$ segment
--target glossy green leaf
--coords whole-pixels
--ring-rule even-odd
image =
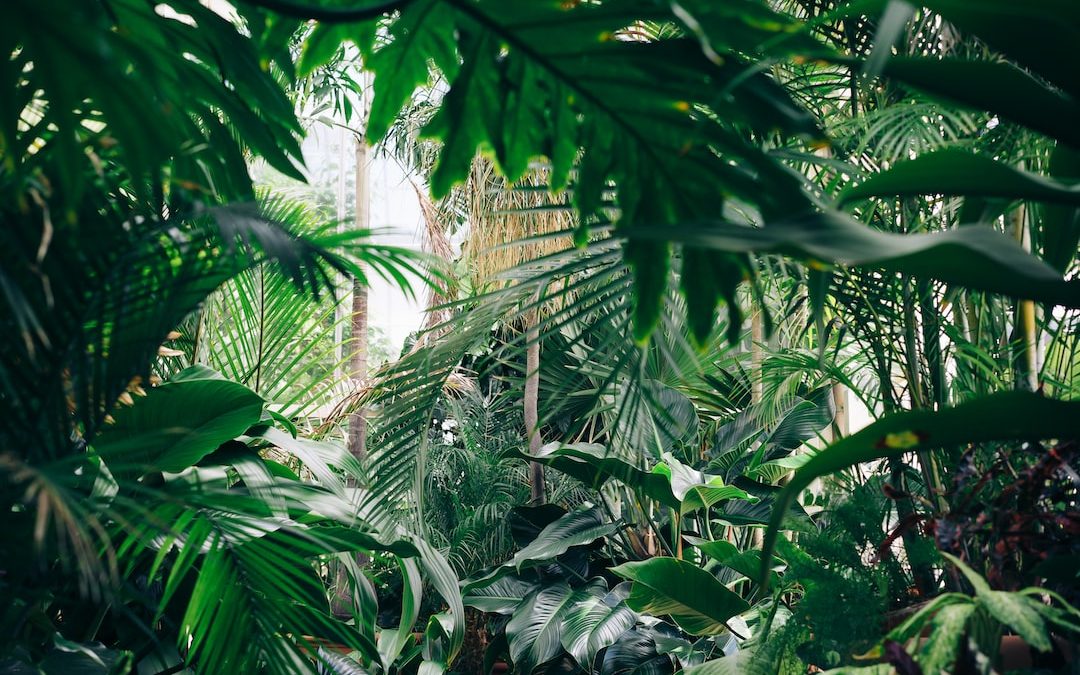
[[[997,114],[1006,119],[1067,143],[1074,148],[1080,148],[1080,131],[1070,121],[1080,115],[1080,104],[1077,100],[1043,84],[1030,74],[1007,62],[982,61],[949,59],[937,60],[924,58],[896,56],[890,59],[883,70],[886,75],[941,99]]]
[[[537,456],[520,455],[545,464],[574,477],[592,487],[598,488],[609,480],[615,480],[640,493],[682,513],[688,513],[726,500],[739,499],[756,502],[757,498],[738,487],[724,484],[719,477],[707,475],[685,466],[669,455],[649,471],[644,471],[609,452],[602,446],[594,444],[556,444],[545,445]]]
[[[711,541],[692,538],[691,543],[703,554],[749,579],[756,580],[760,572],[762,565],[761,551],[755,549],[740,551],[734,544],[723,540]],[[782,567],[784,562],[774,557],[772,561],[772,570],[775,570]],[[778,578],[774,571],[773,571],[770,574],[770,583]]]
[[[1002,163],[989,157],[960,149],[943,149],[900,163],[885,171],[872,175],[868,179],[845,191],[840,198],[842,202],[871,197],[911,196],[932,194],[961,195],[1054,202],[1072,206],[1080,206],[1080,187],[1066,185]]]
[[[636,629],[625,633],[605,651],[599,672],[603,675],[668,675],[674,670],[671,656],[659,653],[655,639],[649,631]]]
[[[1080,307],[1080,281],[1063,279],[1055,270],[1022,249],[1014,240],[986,227],[968,227],[933,233],[901,235],[875,230],[839,212],[826,211],[794,221],[773,223],[757,228],[722,222],[713,222],[669,228],[663,232],[642,228],[627,232],[628,236],[648,238],[663,237],[697,245],[736,252],[779,253],[815,264],[826,262],[897,271],[938,280],[971,289],[1000,293],[1010,297],[1036,300],[1069,307]]]
[[[167,383],[148,391],[146,396],[136,398],[133,405],[117,409],[113,415],[116,421],[94,440],[94,447],[114,471],[129,470],[179,472],[196,463],[226,442],[241,435],[260,420],[264,402],[258,395],[242,385],[224,380],[200,379]]]
[[[745,600],[728,589],[709,573],[690,563],[672,558],[653,558],[645,561],[624,563],[611,571],[634,582],[627,604],[637,611],[657,616],[669,615],[686,631],[695,635],[717,635],[729,631],[725,622],[750,608]]]
[[[612,534],[620,528],[620,524],[608,522],[604,513],[600,507],[587,507],[569,512],[543,529],[532,542],[517,552],[510,560],[479,577],[468,581],[463,588],[463,593],[469,595],[474,589],[484,587],[509,574],[553,559],[565,553],[573,547],[585,545]]]
[[[463,598],[464,604],[487,613],[510,614],[537,588],[536,584],[525,581],[515,576],[505,576],[485,586],[473,586]]]
[[[555,657],[561,648],[562,623],[577,594],[566,583],[558,583],[541,589],[516,610],[506,627],[506,631],[511,657],[518,673],[529,674],[539,665]]]
[[[627,631],[635,625],[637,614],[626,605],[625,600],[619,593],[613,592],[606,596],[590,596],[575,604],[566,617],[561,638],[563,647],[583,669],[590,669],[597,654],[601,650],[613,644]]]

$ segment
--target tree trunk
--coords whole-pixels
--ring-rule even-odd
[[[351,331],[348,374],[352,390],[357,393],[366,385],[368,365],[368,288],[361,279],[354,278],[352,286]],[[355,140],[356,177],[355,198],[355,229],[360,230],[370,230],[370,220],[368,178],[368,149],[363,137],[357,136]],[[335,591],[331,606],[332,613],[339,618],[349,618],[352,613],[353,596],[350,579],[345,565],[340,560],[333,570]],[[355,457],[362,460],[366,455],[367,420],[365,406],[359,405],[348,416],[347,450]],[[370,562],[366,553],[356,552],[355,559],[357,566],[364,567]]]
[[[361,279],[354,279],[353,286],[351,325],[351,345],[349,374],[354,390],[358,391],[366,385],[368,365],[368,290],[366,285]],[[368,149],[363,139],[358,137],[355,142],[356,174],[356,186],[355,190],[356,212],[355,227],[359,230],[370,230],[370,217],[368,179]],[[350,454],[362,460],[366,453],[366,436],[367,430],[366,411],[363,406],[359,406],[349,416],[347,446]]]
[[[1017,388],[1032,391],[1038,390],[1038,346],[1035,304],[1030,300],[1018,300],[1016,305],[1015,326],[1013,339],[1017,352],[1014,362]],[[1012,213],[1010,217],[1014,235],[1017,241],[1029,252],[1031,248],[1030,236],[1026,224],[1026,208],[1022,203]]]
[[[538,327],[538,312],[534,311],[527,316],[526,337],[527,344],[526,359],[526,371],[523,402],[524,410],[524,420],[529,440],[529,455],[538,455],[542,444],[542,440],[539,426],[538,407],[540,356],[540,345]],[[536,462],[530,462],[530,473],[531,503],[535,505],[545,504],[546,500],[544,466]]]

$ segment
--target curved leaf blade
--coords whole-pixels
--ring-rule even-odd
[[[738,595],[728,589],[709,573],[690,563],[672,558],[654,558],[647,561],[624,563],[611,571],[634,582],[627,604],[636,611],[657,615],[669,615],[686,631],[695,635],[718,635],[729,631],[725,622],[750,608],[749,604]]]

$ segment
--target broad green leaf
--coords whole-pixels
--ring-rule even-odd
[[[341,445],[295,437],[274,427],[260,427],[250,430],[253,437],[262,439],[295,456],[319,481],[324,486],[337,493],[342,495],[343,485],[337,470],[343,471],[350,476],[364,478],[365,474],[358,460]]]
[[[577,662],[584,669],[590,669],[597,653],[617,641],[621,635],[634,626],[638,615],[626,605],[624,600],[612,605],[607,603],[603,597],[589,596],[572,607],[566,617],[561,638],[563,647]]]
[[[761,551],[754,549],[741,551],[733,544],[725,540],[710,541],[691,538],[690,540],[697,549],[710,558],[731,569],[749,579],[756,580],[762,566]],[[784,562],[774,557],[772,561],[772,569],[774,570],[783,566]],[[775,581],[777,577],[774,571],[770,573],[770,580]]]
[[[56,633],[53,637],[54,646],[47,652],[38,665],[42,673],[61,673],[73,675],[110,675],[114,673],[126,673],[132,666],[132,653],[107,648],[99,642],[81,643],[65,639]],[[31,670],[24,671],[12,669],[16,672],[31,672]],[[40,672],[36,668],[33,672]]]
[[[928,639],[921,652],[920,664],[926,673],[948,673],[953,671],[962,642],[966,638],[968,620],[976,608],[974,604],[956,604],[943,607],[934,616],[931,621],[931,631]]]
[[[736,500],[729,501],[712,514],[723,522],[736,526],[765,526],[773,514],[777,496],[781,493],[782,488],[762,483],[743,477],[734,479],[733,484],[755,497],[758,501]],[[783,519],[783,528],[798,529],[812,524],[809,516],[799,503],[795,501],[789,505]]]
[[[313,71],[331,61],[345,41],[350,40],[356,44],[365,59],[369,58],[376,35],[378,21],[372,20],[367,22],[353,23],[318,23],[305,41],[297,66],[297,76],[302,78],[309,76]]]
[[[779,57],[797,55],[805,57],[830,52],[827,47],[802,29],[802,24],[789,15],[776,11],[766,3],[743,1],[718,3],[711,0],[680,0],[676,4],[676,13],[685,25],[701,39],[707,54],[711,54],[718,58],[726,52],[754,53]]]
[[[1074,97],[1080,95],[1080,86],[1075,75],[1080,62],[1074,47],[1080,36],[1080,8],[1070,0],[1043,0],[1031,3],[1002,0],[983,0],[973,3],[962,0],[927,0],[923,4],[963,31],[976,35],[992,47],[1032,71],[1070,92]]]
[[[511,573],[549,561],[565,553],[572,547],[585,545],[612,534],[620,529],[620,524],[607,522],[604,513],[600,507],[586,507],[569,512],[543,529],[531,543],[516,553],[510,560],[478,578],[470,580],[463,587],[463,594],[470,595],[473,589],[483,587]]]
[[[230,381],[214,379],[197,379],[167,383],[149,390],[146,396],[136,398],[133,405],[119,408],[114,412],[115,423],[107,427],[94,441],[93,446],[114,472],[147,471],[179,472],[193,465],[217,449],[220,445],[241,435],[260,420],[264,401],[247,387]]]
[[[422,581],[418,564],[415,560],[399,557],[396,561],[400,570],[402,582],[401,599],[401,612],[397,627],[393,629],[384,629],[378,634],[377,647],[381,661],[385,669],[389,670],[405,648],[413,639],[412,632],[419,616],[422,594]]]
[[[1006,119],[1067,143],[1074,148],[1080,148],[1080,129],[1069,122],[1080,115],[1080,101],[1045,85],[1030,74],[1007,62],[946,59],[938,60],[926,58],[894,56],[885,64],[884,74],[943,100],[994,113]]]
[[[686,631],[695,635],[717,635],[729,631],[725,622],[750,608],[745,600],[728,589],[709,573],[686,561],[663,557],[628,563],[613,568],[612,572],[634,582],[627,604],[637,611],[654,615],[669,615]]]
[[[500,75],[495,64],[495,56],[499,50],[498,44],[484,34],[479,37],[471,37],[468,42],[461,45],[466,57],[460,73],[436,114],[422,132],[425,137],[442,139],[443,145],[430,178],[431,193],[437,200],[447,196],[452,187],[466,180],[478,148],[491,143],[493,120],[505,113],[498,107],[502,102],[499,97]]]
[[[445,663],[451,663],[457,656],[464,642],[465,613],[459,579],[447,560],[442,554],[422,538],[415,538],[416,545],[420,552],[419,561],[427,577],[429,583],[447,605],[447,610],[438,614],[438,618],[440,629],[445,637],[441,648]]]
[[[978,596],[978,600],[993,618],[1022,637],[1030,646],[1042,652],[1050,652],[1053,648],[1048,628],[1040,612],[1031,605],[1032,601],[1021,594],[1002,591],[990,591]]]
[[[566,584],[561,582],[541,589],[516,610],[506,627],[506,631],[511,656],[516,670],[526,675],[532,673],[537,666],[553,658],[560,652],[563,619],[578,595]]]
[[[1037,174],[1021,170],[980,154],[957,148],[948,148],[922,155],[914,159],[899,163],[885,171],[871,175],[868,179],[845,191],[840,197],[841,203],[871,197],[911,196],[934,194],[961,195],[1054,202],[1072,206],[1080,206],[1080,188],[1060,183]]]
[[[531,583],[514,576],[505,576],[485,586],[473,587],[463,598],[464,604],[486,613],[511,614],[537,587],[536,583]]]
[[[666,452],[662,461],[653,468],[652,473],[662,475],[668,478],[672,494],[678,503],[678,508],[681,514],[690,513],[732,499],[743,500],[752,503],[758,499],[736,486],[725,485],[719,476],[708,476],[683,464]]]
[[[940,411],[912,411],[890,415],[822,450],[797,472],[777,498],[763,545],[765,559],[771,556],[781,522],[788,507],[813,480],[857,464],[917,450],[999,440],[1022,439],[1072,438],[1080,435],[1080,402],[1053,400],[1034,393],[1016,391],[992,394]],[[764,580],[767,570],[763,569],[760,576]]]
[[[667,675],[673,671],[672,658],[666,654],[659,653],[653,632],[641,629],[635,629],[626,632],[605,651],[600,669],[600,675]]]
[[[1061,275],[1036,257],[1025,251],[1012,239],[987,227],[966,227],[934,233],[896,234],[875,230],[842,213],[827,210],[796,220],[770,223],[758,228],[714,221],[670,227],[662,231],[643,227],[625,231],[632,238],[663,238],[733,252],[779,253],[812,263],[837,263],[895,271],[936,279],[966,288],[1000,293],[1010,297],[1028,299],[1071,307],[1080,307],[1080,281],[1063,279]]]
[[[666,461],[658,464],[650,471],[644,471],[609,453],[603,446],[594,444],[552,444],[545,445],[537,456],[519,455],[524,458],[540,462],[574,477],[596,489],[608,480],[613,479],[640,493],[682,513],[686,513],[727,500],[739,499],[754,503],[758,498],[737,487],[724,484],[719,477],[703,474],[680,463],[673,457],[667,456]]]
[[[655,427],[655,437],[652,429],[642,430],[641,436],[652,436],[649,442],[643,440],[642,445],[646,448],[655,448],[658,440],[659,446],[656,451],[662,453],[675,452],[678,446],[692,442],[696,436],[699,424],[696,408],[691,400],[681,392],[656,380],[650,380],[643,387],[642,395],[648,402],[648,414],[653,424],[647,426]]]
[[[829,670],[823,672],[827,675],[895,675],[896,670],[892,664],[886,663],[864,666],[846,666]],[[704,672],[699,675],[706,675]]]
[[[741,675],[747,671],[748,662],[753,656],[751,652],[739,651],[734,654],[700,664],[688,667],[678,671],[678,675]],[[891,668],[886,675],[892,675]]]

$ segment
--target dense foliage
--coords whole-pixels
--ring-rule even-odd
[[[1075,468],[1080,432],[1077,251],[1080,240],[1080,6],[1069,0],[951,0],[839,2],[828,0],[340,0],[11,1],[1,9],[0,200],[0,398],[9,414],[0,434],[0,671],[53,673],[406,672],[634,673],[989,672],[1027,668],[1073,673],[1080,663],[1080,479]],[[258,158],[287,179],[305,180],[299,139],[323,112],[399,161],[426,185],[427,255],[383,245],[369,232],[327,219],[328,208],[257,188],[249,166]],[[409,277],[430,285],[433,299],[425,329],[371,383],[343,380],[342,366],[362,341],[345,339],[341,281],[363,284],[375,273],[409,289]],[[455,254],[446,233],[461,229],[474,244]],[[870,419],[861,430],[850,426],[855,402]],[[343,441],[362,423],[367,444]]]

